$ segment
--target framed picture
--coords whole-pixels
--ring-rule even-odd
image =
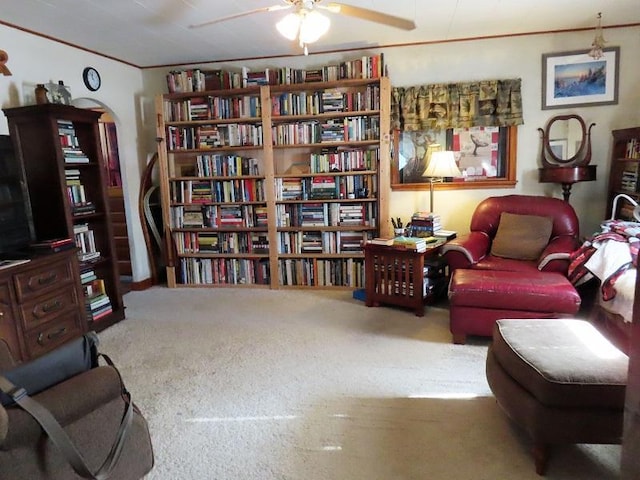
[[[567,155],[568,141],[567,139],[549,139],[549,145],[555,157],[561,159],[565,160],[569,158]]]
[[[619,51],[619,47],[603,48],[603,56],[599,59],[594,59],[588,55],[589,50],[547,54],[542,55],[542,109],[605,105],[618,104]]]

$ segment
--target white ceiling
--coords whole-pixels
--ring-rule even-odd
[[[281,37],[275,29],[275,22],[290,11],[258,13],[197,29],[190,29],[189,25],[273,5],[283,4],[283,0],[0,0],[0,22],[45,35],[139,67],[183,64],[300,54],[298,45]],[[362,49],[419,42],[432,42],[455,39],[538,32],[591,28],[595,26],[597,13],[602,12],[603,26],[640,24],[640,0],[342,0],[344,4],[380,11],[413,20],[418,28],[412,31],[404,31],[363,20],[327,13],[332,23],[329,33],[309,48],[311,53],[348,49]]]

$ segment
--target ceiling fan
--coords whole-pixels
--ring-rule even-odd
[[[321,14],[318,9],[333,13],[361,19],[405,30],[414,30],[416,25],[413,21],[369,9],[332,2],[321,4],[322,0],[283,0],[284,5],[274,5],[244,12],[192,25],[189,28],[198,28],[258,13],[295,9],[293,13],[288,14],[275,25],[278,30],[285,38],[292,40],[298,39],[300,45],[304,50],[305,56],[308,52],[307,44],[315,42],[329,30],[330,19]]]

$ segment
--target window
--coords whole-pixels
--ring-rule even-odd
[[[410,131],[394,130],[391,175],[392,190],[412,190],[429,189],[429,178],[422,176],[432,152],[440,150],[454,150],[457,164],[462,173],[461,177],[447,178],[433,186],[437,189],[500,188],[514,188],[516,181],[517,126],[508,127],[486,127],[452,128],[444,130],[430,130]]]

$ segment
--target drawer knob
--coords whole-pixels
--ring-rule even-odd
[[[42,333],[39,334],[37,339],[37,343],[42,346],[48,341],[50,341],[57,338],[61,336],[66,332],[67,328],[65,327],[61,327],[61,328],[54,332],[47,334],[46,336]]]
[[[57,274],[55,273],[50,273],[49,275],[40,277],[38,279],[38,284],[41,285],[47,285],[53,283],[57,278]]]
[[[42,310],[45,313],[47,313],[58,310],[63,306],[61,301],[57,300],[54,301],[43,305]]]

